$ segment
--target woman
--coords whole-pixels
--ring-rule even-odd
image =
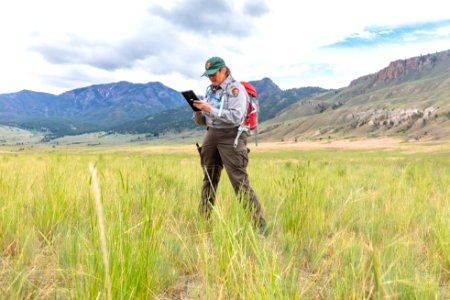
[[[247,132],[240,134],[237,141],[237,145],[233,145],[238,134],[238,129],[245,117],[247,106],[247,94],[243,86],[231,76],[231,72],[221,57],[212,57],[205,63],[205,71],[202,76],[207,76],[211,82],[206,91],[205,99],[193,102],[195,106],[201,110],[194,114],[195,121],[201,125],[206,125],[207,129],[200,152],[202,166],[204,174],[200,206],[200,212],[208,219],[215,201],[216,192],[223,166],[229,177],[234,190],[245,207],[251,211],[253,221],[259,232],[263,234],[266,228],[266,222],[263,216],[262,206],[249,182],[248,175],[246,169],[248,163]]]

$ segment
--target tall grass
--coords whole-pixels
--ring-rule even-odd
[[[63,152],[3,153],[0,157],[0,299],[54,298],[108,299],[107,280],[111,283],[111,299],[258,299],[401,298],[432,299],[448,297],[450,242],[450,158],[442,155],[403,154],[398,152],[344,151],[305,151],[291,150],[267,151],[257,148],[252,152],[249,170],[252,184],[264,206],[269,228],[268,236],[261,238],[252,228],[251,219],[238,202],[225,174],[217,191],[218,203],[209,222],[200,218],[197,211],[202,175],[196,149],[173,148],[168,151],[162,148],[104,149],[95,152],[84,149]],[[95,162],[104,216],[104,229],[108,263],[103,262],[101,231],[91,188],[90,162]],[[105,264],[110,270],[105,278]]]

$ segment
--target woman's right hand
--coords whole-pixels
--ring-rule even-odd
[[[209,112],[211,111],[211,106],[205,101],[199,100],[195,100],[193,104],[194,104],[195,108],[196,107],[202,111]]]

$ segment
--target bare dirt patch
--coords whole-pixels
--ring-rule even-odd
[[[378,139],[338,140],[326,141],[311,141],[289,142],[274,142],[262,143],[260,144],[261,148],[278,148],[282,147],[289,148],[317,149],[384,149],[395,149],[403,147],[404,143],[400,140],[389,138],[380,138]]]
[[[263,150],[267,150],[285,148],[293,148],[309,150],[318,149],[361,149],[398,150],[405,152],[411,153],[438,152],[449,151],[450,147],[448,141],[416,141],[406,142],[400,139],[386,137],[381,138],[365,139],[326,140],[328,141],[310,141],[288,142],[273,142],[261,143],[257,146]]]

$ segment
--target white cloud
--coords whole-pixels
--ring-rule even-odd
[[[435,31],[435,34],[440,36],[447,37],[450,35],[450,26],[445,26],[440,28]]]
[[[378,37],[389,36],[389,31],[397,28],[449,19],[445,0],[430,0],[426,2],[381,0],[369,3],[353,0],[334,1],[330,0],[301,1],[279,0],[254,1],[224,0],[159,0],[77,0],[67,1],[45,0],[0,1],[0,93],[13,92],[25,89],[56,93],[83,86],[124,80],[134,82],[158,81],[177,90],[192,88],[201,94],[208,83],[207,79],[200,77],[205,60],[211,56],[222,56],[228,63],[237,79],[254,80],[269,77],[283,89],[305,86],[320,86],[326,88],[338,88],[348,85],[351,80],[383,68],[393,60],[450,49],[450,23],[436,28],[423,28],[402,36],[402,40],[378,43]],[[324,48],[352,37],[374,41],[372,45],[335,48]]]

